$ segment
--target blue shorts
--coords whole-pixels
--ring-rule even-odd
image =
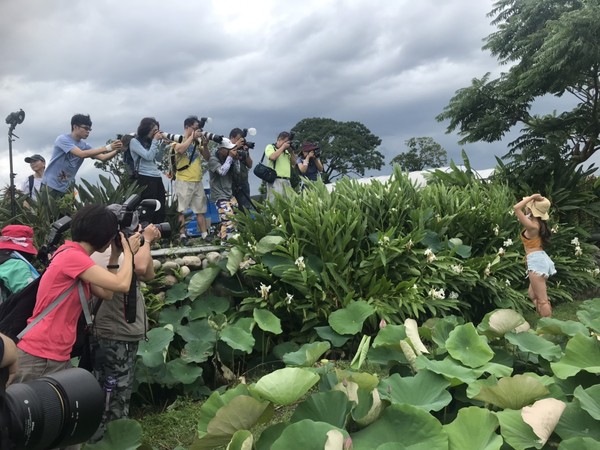
[[[543,276],[546,278],[555,274],[556,270],[553,262],[550,258],[545,251],[535,251],[535,252],[528,254],[526,258],[527,262],[527,272],[533,272],[538,275]]]

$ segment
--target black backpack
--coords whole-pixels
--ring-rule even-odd
[[[138,177],[139,163],[140,165],[141,158],[138,157],[137,162],[134,160],[133,155],[129,147],[123,152],[123,158],[125,169],[130,179],[137,179]]]
[[[16,342],[18,342],[18,335],[27,325],[27,320],[32,316],[36,301],[37,294],[41,277],[41,275],[20,291],[12,294],[0,305],[0,332],[8,336]]]

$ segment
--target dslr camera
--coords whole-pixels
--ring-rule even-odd
[[[137,232],[138,226],[142,224],[142,231],[149,223],[148,218],[151,212],[159,210],[161,206],[160,201],[153,199],[148,199],[142,200],[140,194],[133,194],[121,205],[110,205],[109,208],[117,217],[118,225],[118,230],[128,237]],[[170,237],[171,231],[171,225],[167,222],[158,224],[154,224],[160,231],[162,237],[166,238]],[[116,239],[117,245],[120,245],[120,237],[117,235]],[[143,241],[140,243],[143,245]]]
[[[246,140],[246,137],[249,135],[253,136],[256,135],[256,129],[254,128],[244,128],[242,131],[242,135],[244,139],[245,143],[245,147],[249,149],[254,149],[255,147],[255,142],[251,142]]]
[[[290,147],[289,148],[293,151],[297,151],[299,147],[299,143],[296,139],[295,141],[295,136],[294,132],[290,131],[289,134],[288,142],[290,143]]]
[[[8,115],[5,120],[6,124],[10,125],[13,129],[24,121],[25,117],[25,113],[21,108],[19,111],[13,112]]]

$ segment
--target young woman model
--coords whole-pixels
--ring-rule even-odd
[[[550,201],[539,194],[534,194],[525,198],[513,206],[519,222],[525,227],[521,234],[521,239],[523,243],[526,255],[528,277],[530,282],[528,294],[534,304],[539,315],[543,317],[552,317],[552,308],[547,293],[546,282],[548,277],[556,273],[554,263],[543,249],[550,241],[551,232],[547,224]]]
[[[35,319],[52,302],[76,283],[81,280],[85,297],[88,301],[92,294],[107,300],[113,298],[113,292],[125,292],[129,290],[133,269],[133,256],[140,246],[140,236],[138,232],[127,239],[120,232],[119,236],[124,260],[116,274],[94,263],[90,255],[97,251],[104,251],[111,245],[111,253],[109,264],[117,265],[121,250],[114,242],[118,232],[117,217],[103,205],[88,205],[79,210],[74,216],[71,225],[72,241],[66,241],[55,253],[40,282],[33,314],[28,323]],[[23,382],[65,369],[70,367],[71,350],[76,339],[78,319],[82,311],[79,289],[75,286],[63,301],[31,328],[18,343],[19,368],[14,382]]]

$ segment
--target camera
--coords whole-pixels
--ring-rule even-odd
[[[242,135],[244,139],[245,144],[243,145],[249,149],[254,149],[255,147],[255,142],[251,142],[246,140],[246,138],[248,135],[252,136],[256,135],[256,129],[254,128],[244,128],[242,131]]]
[[[25,112],[21,109],[19,111],[10,113],[6,118],[6,124],[10,125],[13,128],[20,124],[24,121],[25,116]]]
[[[12,384],[6,390],[0,404],[0,444],[3,444],[2,449],[44,450],[63,447],[87,441],[94,433],[100,424],[104,408],[104,394],[94,375],[86,370],[79,368],[70,368],[28,382]]]
[[[218,135],[214,133],[203,131],[200,132],[205,138],[209,140],[217,143],[221,143],[223,139],[223,135]],[[163,133],[164,138],[174,142],[180,143],[184,141],[185,137],[179,134]],[[200,140],[198,140],[198,144],[201,144]]]
[[[161,205],[159,201],[154,199],[148,199],[142,200],[139,194],[132,194],[122,205],[114,204],[109,206],[109,209],[117,216],[118,230],[128,237],[137,232],[138,226],[142,224],[142,231],[150,223],[147,219],[151,212],[159,210]],[[169,222],[155,224],[161,233],[162,237],[166,238],[170,237],[171,229]],[[116,241],[117,245],[120,246],[120,238],[117,234]],[[143,245],[143,241],[140,243]]]
[[[290,145],[289,144],[289,148],[293,151],[297,151],[299,146],[299,144],[297,140],[295,140],[295,136],[294,132],[290,131],[288,141]]]

